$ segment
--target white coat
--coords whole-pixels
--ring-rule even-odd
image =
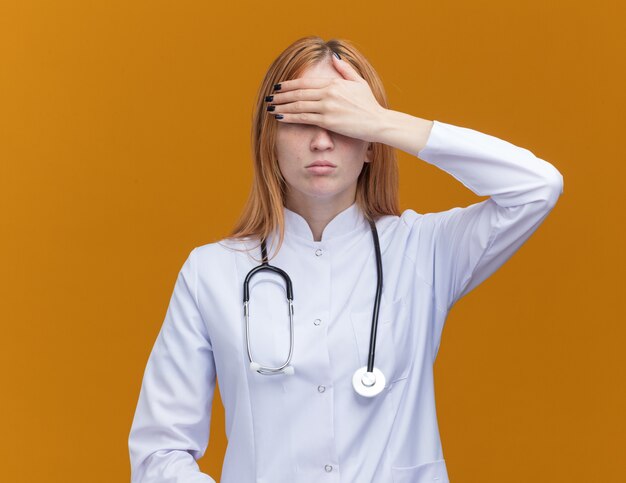
[[[452,175],[476,194],[490,198],[471,205],[423,215],[407,208],[400,216],[384,216],[377,221],[383,265],[383,287],[374,364],[386,375],[387,385],[381,394],[370,399],[357,395],[352,386],[353,371],[366,364],[377,277],[372,231],[355,203],[340,213],[325,227],[321,241],[315,241],[306,219],[285,207],[285,240],[277,257],[269,263],[286,270],[293,282],[295,339],[293,359],[294,375],[262,375],[250,370],[245,341],[242,296],[243,278],[258,263],[245,253],[229,249],[254,245],[251,241],[209,243],[193,249],[180,270],[163,324],[148,360],[128,441],[133,483],[206,483],[216,481],[200,471],[196,461],[203,456],[208,444],[211,411],[217,376],[225,411],[228,443],[220,483],[445,483],[449,481],[438,429],[432,372],[446,316],[453,305],[505,263],[542,223],[563,191],[563,177],[553,165],[504,140],[471,129],[435,121],[427,142],[417,156]],[[276,274],[263,271],[252,278],[250,307],[251,341],[254,359],[265,365],[282,365],[289,349],[289,326],[283,281]],[[274,238],[268,239],[268,252],[272,254]]]

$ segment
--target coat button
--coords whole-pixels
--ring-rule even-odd
[[[319,326],[321,322],[321,319],[315,319],[314,321],[314,325]]]
[[[318,388],[318,392],[322,393],[325,392],[325,388],[326,389],[324,385],[319,385]]]
[[[317,250],[316,248],[315,255],[319,257],[320,256],[323,254],[323,250],[319,248]]]
[[[327,472],[331,472],[333,469],[334,468],[330,465],[326,465],[325,467],[325,471]]]

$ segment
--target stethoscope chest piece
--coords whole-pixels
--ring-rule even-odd
[[[373,372],[367,372],[367,365],[358,369],[355,372],[352,379],[353,387],[358,394],[365,397],[372,397],[378,395],[385,388],[386,382],[384,374],[376,367],[373,368]]]

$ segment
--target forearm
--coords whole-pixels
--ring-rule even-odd
[[[375,142],[379,142],[399,149],[415,156],[423,149],[427,142],[433,125],[433,121],[424,119],[401,112],[388,109],[383,109],[381,112],[379,128],[377,129]]]
[[[563,178],[560,172],[550,163],[538,157],[531,151],[494,136],[468,128],[449,124],[435,120],[426,144],[419,152],[420,159],[447,172],[479,196],[490,196],[499,206],[508,207],[544,200],[554,204],[563,190]]]

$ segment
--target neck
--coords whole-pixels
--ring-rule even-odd
[[[285,204],[287,208],[303,217],[307,222],[311,230],[314,237],[314,241],[321,241],[324,229],[333,218],[339,213],[350,207],[355,202],[354,193],[352,197],[346,197],[342,199],[316,199],[304,198],[296,199],[293,197],[287,197]]]

